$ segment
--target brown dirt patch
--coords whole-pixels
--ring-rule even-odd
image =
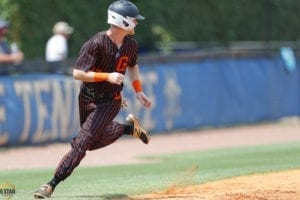
[[[300,170],[291,170],[293,171],[276,172],[278,173],[259,174],[232,178],[208,183],[200,185],[184,187],[180,187],[172,186],[166,190],[161,192],[140,196],[136,199],[161,200],[203,200],[201,199],[208,200],[300,200]]]

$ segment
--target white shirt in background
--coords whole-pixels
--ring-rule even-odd
[[[67,40],[64,36],[57,34],[58,35],[53,35],[48,41],[46,45],[46,61],[51,62],[63,61],[63,60],[67,58],[68,49],[67,46]]]

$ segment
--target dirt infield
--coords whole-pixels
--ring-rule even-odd
[[[114,144],[103,149],[87,153],[86,158],[81,162],[81,166],[92,166],[121,164],[142,163],[147,161],[140,159],[141,156],[154,155],[160,155],[172,153],[204,150],[228,147],[248,146],[261,144],[282,143],[300,141],[300,125],[299,120],[273,124],[250,126],[245,126],[221,129],[205,130],[194,132],[186,132],[168,133],[152,136],[151,140],[149,145],[145,145],[133,138],[122,138]],[[292,200],[300,199],[300,170],[295,170],[271,174],[257,175],[244,177],[240,177],[208,183],[203,185],[180,188],[172,184],[168,190],[153,194],[131,198],[135,199],[170,200],[192,199],[223,200]],[[50,168],[54,169],[62,157],[70,148],[70,144],[52,144],[47,146],[37,147],[33,147],[11,148],[0,152],[0,170],[15,169]]]
[[[157,193],[149,194],[133,198],[134,199],[169,200],[217,200],[300,200],[300,170],[294,170],[283,172],[266,174],[238,177],[204,184],[195,186],[191,186],[179,188],[180,187],[172,186],[168,190]]]

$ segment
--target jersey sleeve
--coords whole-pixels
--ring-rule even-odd
[[[86,72],[92,69],[93,66],[95,66],[95,64],[97,56],[99,49],[97,46],[99,45],[96,41],[95,39],[91,39],[85,43],[82,47],[79,53],[79,55],[76,61],[75,68],[81,70],[86,71]]]

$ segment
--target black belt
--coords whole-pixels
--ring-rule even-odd
[[[83,87],[81,90],[83,93],[84,94],[89,97],[96,99],[120,99],[120,97],[121,97],[119,92],[113,93],[107,93],[99,92],[93,89],[88,89],[90,88]]]

